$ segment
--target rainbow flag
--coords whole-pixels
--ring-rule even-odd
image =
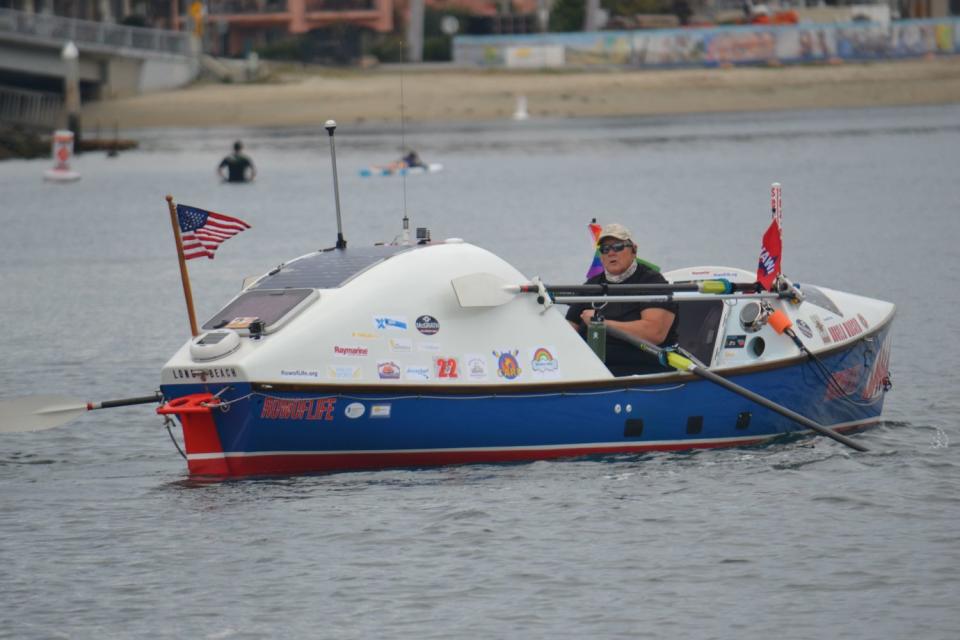
[[[592,236],[594,249],[595,251],[592,263],[587,271],[586,278],[589,279],[602,273],[603,269],[599,249],[600,234],[602,229],[601,225],[594,223],[589,223],[589,230]]]

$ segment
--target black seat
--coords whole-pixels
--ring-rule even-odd
[[[719,325],[723,310],[723,300],[705,300],[703,301],[684,301],[679,304],[679,311],[678,344],[692,354],[704,364],[710,366],[719,332]]]

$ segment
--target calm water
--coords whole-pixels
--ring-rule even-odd
[[[398,156],[398,129],[340,128],[337,143],[345,236],[354,245],[392,239],[405,211],[436,238],[458,236],[491,249],[527,273],[553,281],[580,281],[590,259],[587,221],[622,221],[640,234],[642,255],[667,268],[703,263],[753,268],[768,219],[769,183],[784,183],[785,271],[794,279],[895,301],[893,388],[882,425],[859,436],[872,452],[855,455],[833,441],[813,439],[755,449],[497,466],[475,466],[195,484],[149,407],[94,412],[61,429],[0,438],[0,637],[7,638],[881,638],[954,639],[960,636],[960,505],[958,317],[960,210],[960,106],[949,107],[406,128],[405,139],[428,161],[445,163],[443,173],[408,178],[359,178],[357,169]],[[130,132],[143,146],[114,160],[88,154],[74,163],[85,177],[70,187],[42,183],[49,160],[0,163],[0,398],[53,392],[93,400],[143,395],[157,388],[161,364],[189,335],[164,196],[246,219],[254,228],[224,245],[216,260],[190,263],[201,322],[237,291],[244,277],[261,273],[281,261],[333,243],[336,231],[327,135],[321,131],[213,131]],[[220,186],[213,170],[235,137],[243,138],[261,173],[252,186]]]

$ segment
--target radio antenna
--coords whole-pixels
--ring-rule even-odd
[[[336,157],[335,153],[334,134],[337,125],[333,119],[327,121],[324,125],[329,135],[330,147],[332,163],[332,170],[335,200],[337,225],[337,234],[336,249],[345,249],[347,245],[342,232],[342,226],[338,182]]]
[[[402,158],[406,158],[407,153],[405,138],[404,71],[405,43],[402,39],[401,43],[400,55],[401,59],[400,72],[400,114],[401,136],[401,148]],[[402,197],[403,219],[404,229],[408,231],[409,227],[409,220],[407,216],[406,179],[410,167],[401,168]]]

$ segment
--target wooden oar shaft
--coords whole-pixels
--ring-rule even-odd
[[[847,437],[804,416],[770,400],[694,363],[689,359],[675,352],[665,350],[644,340],[635,337],[617,328],[607,326],[607,333],[633,345],[643,350],[658,356],[667,353],[666,362],[671,366],[681,371],[687,371],[712,382],[732,392],[748,399],[805,427],[837,441],[855,450],[862,452],[869,451],[866,447]]]

